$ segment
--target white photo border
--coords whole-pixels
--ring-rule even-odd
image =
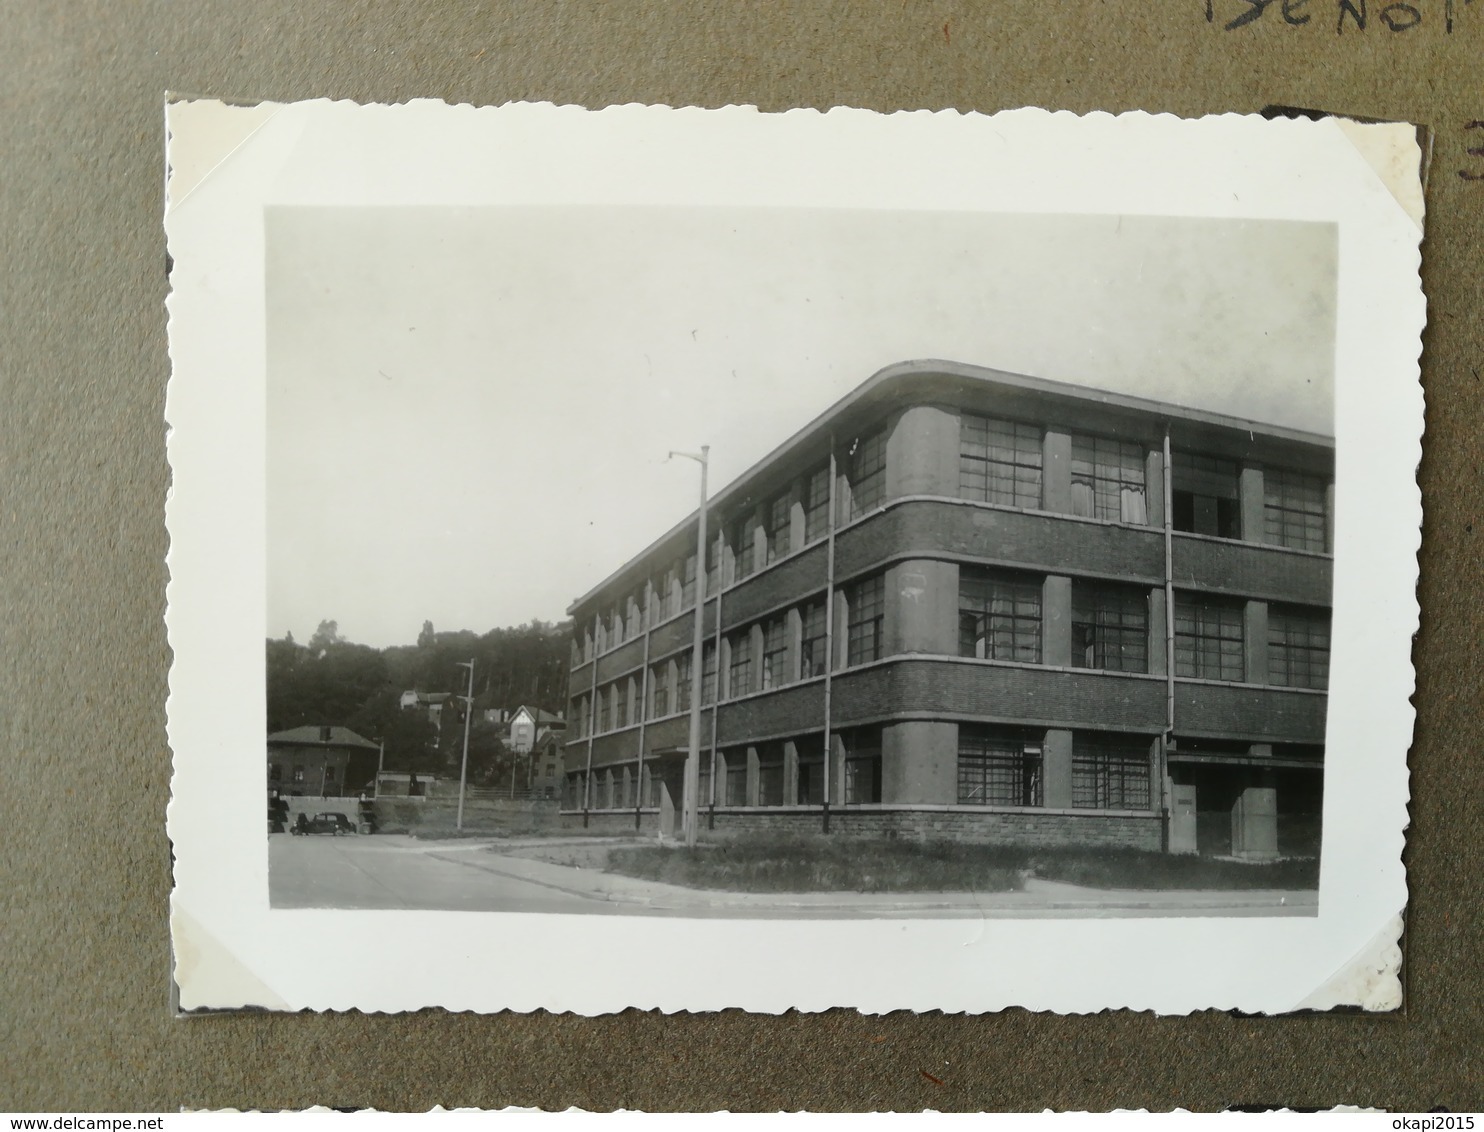
[[[1269,1013],[1347,1005],[1390,1010],[1400,1005],[1400,918],[1408,896],[1401,858],[1407,814],[1420,497],[1416,482],[1424,417],[1418,358],[1426,308],[1419,281],[1420,217],[1373,154],[1390,154],[1414,185],[1420,156],[1410,127],[1226,115],[1199,119],[1018,110],[1004,113],[708,110],[625,105],[598,111],[526,103],[479,109],[426,100],[390,107],[326,101],[245,108],[200,101],[166,106],[173,168],[165,226],[171,255],[169,429],[169,737],[175,761],[167,824],[176,860],[171,915],[180,1008],[547,1010],[593,1015],[634,1007],[670,1011],[992,1011],[1014,1006],[1075,1014],[1122,1007],[1174,1015],[1207,1008]],[[1029,920],[761,920],[438,912],[269,909],[263,802],[265,555],[264,207],[280,205],[532,205],[768,206],[1187,216],[1327,222],[1338,226],[1340,267],[1335,372],[1336,494],[1334,618],[1319,911],[1316,917],[1221,919]]]

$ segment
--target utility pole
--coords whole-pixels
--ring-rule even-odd
[[[456,823],[456,828],[462,832],[468,758],[470,719],[472,712],[474,669],[475,660],[471,658],[469,662],[457,662],[458,666],[467,667],[469,671],[468,682],[468,694],[464,697],[466,704],[464,723],[463,746]]]
[[[703,641],[703,618],[706,596],[707,482],[709,462],[709,446],[702,445],[699,455],[672,451],[669,457],[680,456],[699,462],[701,470],[697,542],[696,582],[696,598],[693,621],[688,755],[685,768],[683,829],[687,847],[695,847],[699,822],[699,759],[702,693],[704,686]]]

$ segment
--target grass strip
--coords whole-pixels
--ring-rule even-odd
[[[688,887],[752,893],[859,892],[1008,892],[1022,889],[1027,876],[1101,889],[1168,890],[1301,890],[1318,888],[1318,862],[1314,859],[1291,859],[1262,864],[1126,849],[1100,849],[1075,846],[1048,848],[953,842],[790,837],[786,838],[748,838],[690,848],[653,845],[615,848],[608,853],[606,872]]]

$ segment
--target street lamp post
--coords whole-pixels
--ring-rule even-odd
[[[469,743],[470,719],[472,714],[474,658],[468,662],[457,662],[458,666],[467,667],[469,671],[468,684],[468,693],[465,698],[466,704],[464,723],[463,746],[456,823],[456,828],[462,832]]]
[[[704,686],[703,643],[703,614],[706,597],[707,479],[709,462],[709,446],[703,446],[698,454],[671,451],[670,457],[680,456],[697,461],[701,469],[697,543],[696,584],[696,598],[693,621],[688,753],[685,770],[683,827],[686,847],[695,847],[699,823],[699,764],[702,690]]]

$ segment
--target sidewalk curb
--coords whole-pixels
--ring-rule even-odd
[[[1084,898],[1034,899],[1036,893],[968,893],[969,900],[882,900],[874,903],[789,899],[738,902],[736,895],[722,890],[692,889],[605,873],[592,875],[663,890],[649,894],[625,893],[561,883],[549,871],[583,871],[531,858],[516,858],[534,867],[523,871],[502,868],[492,860],[471,860],[434,854],[438,859],[510,878],[595,902],[669,912],[724,910],[737,915],[752,907],[762,914],[784,911],[825,915],[900,915],[918,912],[928,915],[945,913],[1043,916],[1049,912],[1077,913],[1154,912],[1177,918],[1183,916],[1213,917],[1240,912],[1251,913],[1268,912],[1274,916],[1301,916],[1317,910],[1317,893],[1303,889],[1281,895],[1277,904],[1267,889],[1260,898],[1242,898],[1242,892],[1231,892],[1231,899],[1207,904],[1150,899],[1101,900],[1091,894]],[[1004,901],[1006,894],[1030,899]],[[1216,894],[1201,889],[1197,895],[1209,897]],[[1063,888],[1076,888],[1059,882],[1048,882]],[[867,896],[853,893],[838,895],[853,897]],[[503,855],[489,854],[503,861]],[[532,872],[548,874],[538,878]]]

